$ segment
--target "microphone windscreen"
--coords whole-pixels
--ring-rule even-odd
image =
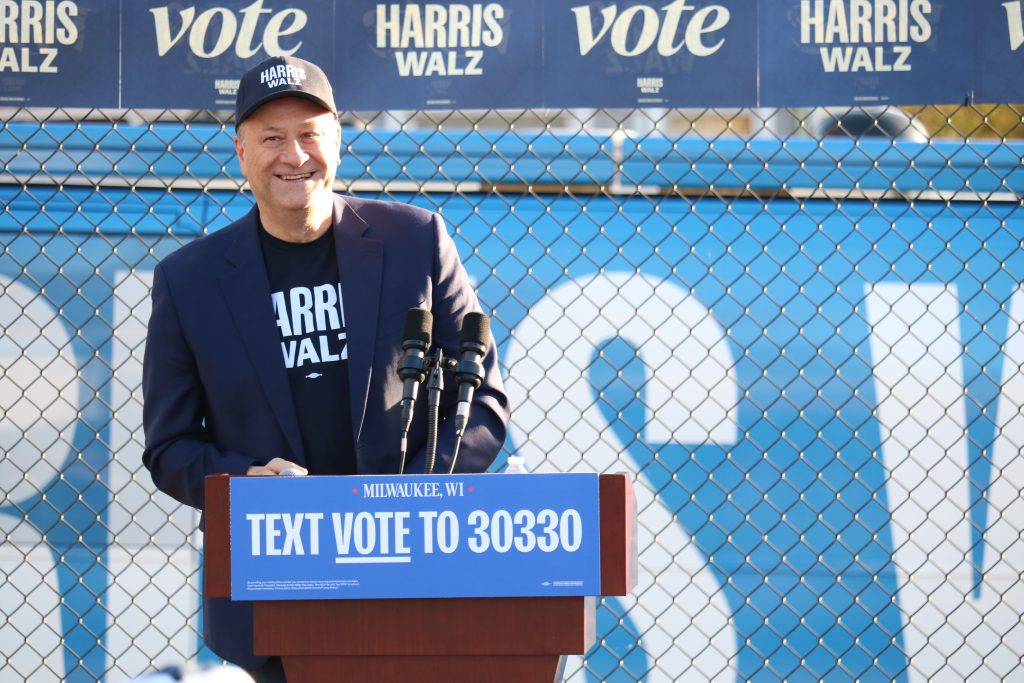
[[[462,322],[461,339],[462,343],[475,343],[485,347],[488,345],[490,334],[490,321],[488,315],[478,312],[471,312],[466,314]]]
[[[433,321],[431,311],[418,308],[410,308],[407,312],[405,320],[403,335],[403,340],[415,340],[420,341],[429,346],[431,342],[431,333]]]

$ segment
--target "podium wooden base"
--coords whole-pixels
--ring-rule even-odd
[[[584,653],[595,639],[595,598],[588,597],[527,598],[402,599],[325,601],[267,601],[254,603],[255,653],[281,655],[289,681],[304,683],[358,681],[409,683],[478,683],[489,680],[498,683],[549,683],[561,679],[565,653]]]
[[[350,681],[385,683],[561,683],[564,677],[565,656],[550,655],[542,656],[498,656],[469,655],[459,656],[284,656],[285,672],[289,682],[306,683],[342,683]]]

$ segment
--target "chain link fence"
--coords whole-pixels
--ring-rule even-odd
[[[641,580],[633,596],[601,602],[596,646],[566,669],[571,681],[771,680],[1024,680],[1024,456],[1024,140],[1024,106],[974,106],[948,108],[808,110],[630,110],[346,112],[338,190],[425,206],[443,213],[492,323],[513,408],[511,435],[495,467],[516,452],[536,471],[628,471],[636,474]],[[252,206],[234,157],[227,111],[2,110],[0,197],[0,486],[1,564],[0,681],[121,681],[170,664],[200,667],[218,661],[200,642],[201,539],[195,514],[155,491],[141,463],[141,372],[153,266],[181,244],[229,224]]]

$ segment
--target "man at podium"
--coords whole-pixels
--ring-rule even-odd
[[[450,357],[457,356],[461,320],[480,307],[441,215],[407,205],[335,195],[332,187],[340,157],[341,129],[330,83],[318,66],[294,57],[274,57],[263,62],[241,77],[236,104],[236,152],[256,203],[251,212],[228,227],[189,243],[163,260],[155,269],[143,381],[146,447],[142,458],[157,487],[183,503],[203,509],[204,477],[211,474],[397,474],[400,467],[400,404],[404,385],[396,372],[402,356],[404,322],[408,308],[429,309],[433,315],[432,341]],[[486,471],[504,442],[508,410],[492,338],[482,359],[485,376],[472,398],[472,409],[459,451],[456,472]],[[258,680],[284,680],[279,660],[253,656],[251,605],[212,598],[203,602],[205,642],[219,655],[250,670]],[[405,473],[423,473],[426,456],[426,406],[416,411],[409,433]],[[448,471],[454,443],[454,394],[442,397],[436,471]]]

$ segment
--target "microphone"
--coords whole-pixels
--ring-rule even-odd
[[[426,352],[431,343],[432,315],[430,311],[416,308],[412,308],[407,311],[404,325],[402,346],[405,353],[398,373],[403,382],[403,395],[401,403],[401,458],[399,474],[404,473],[407,445],[407,436],[413,420],[414,405],[420,384],[426,376],[426,372],[424,360]]]
[[[469,312],[463,319],[460,342],[461,358],[456,367],[456,379],[458,386],[458,402],[454,421],[456,440],[449,474],[454,472],[462,437],[467,426],[474,390],[480,386],[484,377],[484,368],[482,363],[490,338],[490,321],[488,316],[479,312]]]

